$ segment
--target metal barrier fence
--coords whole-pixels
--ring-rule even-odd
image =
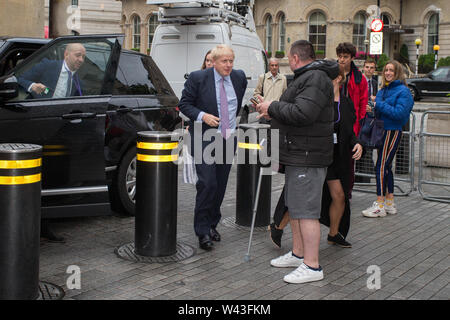
[[[450,203],[450,115],[450,111],[425,111],[422,116],[419,137],[419,164],[418,191],[424,199]]]
[[[414,184],[415,168],[414,158],[415,152],[414,144],[415,140],[415,130],[416,116],[411,111],[410,116],[410,120],[403,128],[400,143],[392,164],[392,168],[394,175],[394,188],[399,190],[399,193],[394,193],[399,196],[408,196],[415,188]],[[377,150],[367,150],[362,158],[355,163],[355,184],[353,190],[358,191],[372,193],[376,193],[375,167],[377,159]]]

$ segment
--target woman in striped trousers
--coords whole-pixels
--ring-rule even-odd
[[[384,121],[384,126],[385,132],[383,145],[378,150],[378,156],[376,168],[377,200],[367,209],[362,211],[363,216],[368,217],[383,217],[389,214],[397,214],[397,209],[394,203],[394,178],[392,170],[392,163],[402,135],[402,127],[407,122],[414,103],[409,90],[406,85],[403,68],[399,62],[391,59],[385,66],[382,72],[382,88],[377,94],[375,104],[375,110],[376,116]]]

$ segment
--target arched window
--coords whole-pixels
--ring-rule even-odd
[[[365,51],[366,49],[364,42],[366,39],[366,18],[364,14],[360,12],[355,15],[355,16],[353,20],[353,43],[357,49],[357,51]]]
[[[272,18],[269,14],[266,19],[265,28],[265,48],[267,52],[271,52],[272,50]]]
[[[135,16],[133,19],[133,35],[132,40],[133,38],[132,48],[135,49],[140,49],[141,38],[140,31],[140,26],[141,22],[139,16]]]
[[[390,19],[388,15],[383,13],[381,15],[381,19],[383,23],[383,28],[385,28],[389,27],[390,23]]]
[[[158,26],[158,22],[157,15],[151,15],[149,19],[148,26],[148,47],[150,50],[152,44],[155,31],[157,26]]]
[[[278,45],[279,51],[285,51],[285,33],[286,35],[285,28],[285,15],[283,14],[281,14],[279,18],[279,41]]]
[[[430,15],[430,17],[428,23],[428,43],[427,52],[430,53],[434,53],[433,46],[438,43],[439,30],[438,26],[439,22],[438,20],[439,18],[437,13]]]
[[[324,58],[326,54],[326,22],[325,15],[320,12],[315,12],[310,15],[309,20],[309,40],[312,44],[316,53],[316,58]]]

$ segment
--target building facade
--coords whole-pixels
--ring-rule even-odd
[[[74,34],[99,34],[122,33],[120,25],[122,8],[122,2],[115,0],[45,0],[46,12],[47,17],[46,22],[50,27],[50,36],[55,37]]]
[[[158,24],[158,7],[153,5],[146,4],[146,0],[121,0],[122,4],[122,16],[120,26],[125,36],[125,40],[124,47],[128,49],[133,49],[142,53],[149,54],[153,38],[154,32]]]
[[[44,0],[0,0],[0,36],[11,36],[34,37],[43,38],[45,33],[44,29],[45,19]]]
[[[397,58],[403,45],[407,47],[411,66],[414,67],[416,58],[416,49],[415,40],[421,38],[422,44],[419,48],[420,54],[433,53],[433,44],[440,44],[439,57],[445,57],[450,55],[450,1],[446,0],[342,0],[338,1],[320,0],[255,0],[254,15],[257,31],[267,51],[271,52],[273,57],[277,51],[286,51],[295,40],[306,39],[312,42],[319,58],[336,58],[335,48],[341,42],[353,42],[359,51],[367,51],[370,32],[369,26],[374,16],[379,16],[383,21],[383,53],[392,58]],[[287,66],[284,58],[282,62],[283,67]]]

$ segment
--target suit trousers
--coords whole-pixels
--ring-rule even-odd
[[[196,168],[198,179],[196,186],[197,193],[194,214],[194,228],[195,232],[198,237],[208,234],[211,228],[216,228],[221,218],[220,208],[223,201],[232,164],[232,160],[236,147],[236,138],[230,137],[227,141],[222,138],[223,146],[223,158],[219,155],[215,158],[215,162],[211,164],[207,164],[203,160],[201,164],[196,163]],[[231,148],[233,156],[228,155],[228,161],[226,161],[226,144],[233,144]],[[205,150],[205,144],[202,149]]]

